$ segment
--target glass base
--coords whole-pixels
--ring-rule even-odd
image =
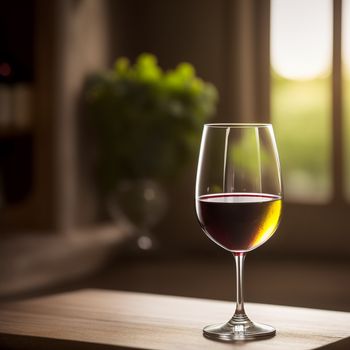
[[[272,326],[252,322],[251,320],[237,322],[237,321],[230,320],[230,321],[224,324],[219,324],[206,326],[203,330],[203,335],[208,338],[215,340],[225,341],[248,340],[261,339],[271,337],[276,334],[276,330]]]

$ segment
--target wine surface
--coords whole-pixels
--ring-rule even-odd
[[[226,249],[233,252],[243,252],[251,250],[262,244],[270,238],[274,233],[278,226],[280,218],[282,206],[281,197],[277,195],[249,193],[223,193],[219,194],[207,195],[200,196],[197,200],[196,205],[197,215],[201,226],[205,233],[216,243]]]

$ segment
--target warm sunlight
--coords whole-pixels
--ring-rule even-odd
[[[344,64],[344,68],[348,75],[350,75],[350,0],[343,0],[343,12],[342,33],[343,36],[342,41],[342,49],[343,51],[342,56]]]
[[[288,79],[301,80],[307,80],[323,76],[329,72],[331,67],[332,47],[332,0],[272,0],[271,7],[271,58],[272,66],[276,73]]]

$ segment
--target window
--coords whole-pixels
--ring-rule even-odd
[[[332,0],[271,0],[271,114],[276,134],[282,164],[286,199],[292,201],[311,203],[323,203],[330,200],[332,193],[332,126],[331,122],[332,110],[332,80],[331,76],[332,64]]]

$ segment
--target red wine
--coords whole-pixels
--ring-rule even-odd
[[[196,205],[197,213],[200,224],[205,233],[216,243],[229,251],[242,252],[252,250],[260,245],[273,235],[279,223],[281,212],[282,202],[280,196],[267,194],[245,193],[220,193],[222,194],[204,195],[198,198]]]

